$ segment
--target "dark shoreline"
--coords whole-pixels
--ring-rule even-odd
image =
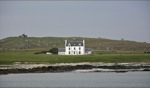
[[[2,68],[0,70],[0,75],[4,74],[8,74],[13,73],[13,74],[18,73],[52,73],[67,72],[113,72],[122,73],[126,72],[139,71],[150,71],[150,64],[143,65],[143,64],[138,65],[136,64],[132,65],[134,64],[127,65],[121,64],[105,65],[100,65],[86,64],[83,64],[79,65],[57,65],[43,66],[39,66],[31,68],[5,68],[6,69]]]

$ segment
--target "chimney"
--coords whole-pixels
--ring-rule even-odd
[[[83,40],[83,54],[85,54],[85,40]]]
[[[83,40],[83,43],[85,43],[85,40]]]
[[[65,47],[67,43],[67,40],[65,40]]]

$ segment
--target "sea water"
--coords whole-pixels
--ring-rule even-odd
[[[41,73],[23,74],[14,74],[4,75],[0,75],[0,88],[150,88],[150,72],[130,72],[124,73],[104,72],[86,73],[77,73],[72,72],[68,73]]]

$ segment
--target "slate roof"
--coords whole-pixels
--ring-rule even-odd
[[[85,48],[85,52],[91,51],[93,49],[89,48]]]
[[[58,52],[65,52],[65,48],[58,48]]]
[[[71,42],[67,42],[66,46],[70,46],[68,45],[73,46],[80,46],[78,45],[83,46],[83,41],[69,41]]]

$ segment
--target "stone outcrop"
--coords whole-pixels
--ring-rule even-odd
[[[23,64],[18,65],[4,66],[0,66],[0,74],[18,73],[43,73],[54,72],[52,73],[59,72],[124,72],[141,71],[150,71],[150,64],[148,63],[121,63],[117,64],[111,63],[83,63],[71,64],[73,63],[67,64],[63,64],[63,63],[61,64],[52,64],[54,65],[46,64],[39,64],[21,65]]]

